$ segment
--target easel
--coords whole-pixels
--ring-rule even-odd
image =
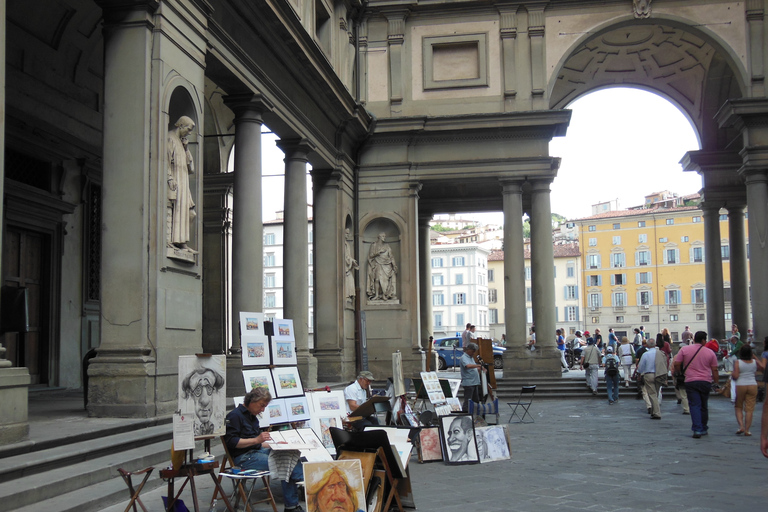
[[[194,461],[193,450],[186,450],[185,459],[179,468],[165,469],[160,471],[161,478],[168,480],[168,500],[166,512],[175,511],[175,505],[188,482],[189,482],[193,498],[193,503],[195,512],[200,512],[195,481],[195,476],[210,474],[216,488],[216,492],[220,493],[228,511],[232,512],[236,512],[230,503],[227,496],[215,474],[215,469],[219,467],[219,463],[215,460],[210,462],[200,463]],[[182,477],[185,478],[178,493],[174,494],[174,479]],[[204,438],[205,452],[210,452],[211,444],[211,437]]]

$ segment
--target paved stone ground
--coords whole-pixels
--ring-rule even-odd
[[[609,511],[734,511],[765,510],[768,503],[766,480],[768,461],[759,450],[760,415],[762,404],[758,404],[751,437],[735,436],[737,428],[731,402],[715,396],[710,402],[710,436],[693,440],[689,415],[685,417],[670,391],[662,404],[662,421],[650,421],[643,402],[622,389],[624,395],[617,404],[609,406],[603,397],[592,399],[550,400],[535,402],[531,409],[536,423],[509,425],[512,441],[512,460],[476,465],[447,466],[442,463],[419,464],[414,456],[410,465],[416,510],[425,512],[494,511],[540,512],[578,510]],[[160,511],[162,490],[155,490],[142,498],[150,511]],[[212,492],[212,485],[200,479],[201,509],[205,512]],[[123,512],[123,504],[103,509],[107,512]],[[186,490],[185,502],[191,506],[191,497]],[[257,511],[272,510],[259,505]],[[225,510],[220,501],[216,510]]]

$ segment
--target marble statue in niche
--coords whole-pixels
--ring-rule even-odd
[[[169,257],[193,262],[196,251],[187,245],[190,240],[191,227],[196,215],[195,206],[190,187],[190,178],[195,172],[194,161],[188,147],[188,141],[187,137],[195,127],[194,121],[186,116],[181,116],[175,124],[175,128],[169,131],[167,137],[167,197],[169,201],[168,222],[168,232],[167,244]]]
[[[368,257],[367,286],[367,295],[370,300],[377,301],[393,301],[397,299],[396,278],[398,270],[391,248],[386,242],[386,233],[379,233],[377,240],[370,246]]]
[[[345,228],[344,252],[345,274],[344,288],[345,294],[345,299],[352,301],[354,300],[356,294],[355,289],[355,282],[354,271],[359,268],[358,262],[352,257],[352,250],[350,246],[351,241],[350,238],[350,230]]]

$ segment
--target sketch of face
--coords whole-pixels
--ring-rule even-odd
[[[209,370],[201,374],[196,374],[192,375],[189,381],[189,386],[195,405],[195,410],[197,417],[201,423],[206,424],[210,422],[213,411],[213,393],[217,391],[215,384],[216,379],[213,370]]]
[[[318,506],[319,512],[354,512],[352,501],[348,493],[348,488],[346,483],[338,473],[334,472],[324,487],[318,493]]]
[[[471,429],[465,430],[464,429],[461,424],[461,418],[457,418],[452,421],[448,435],[448,446],[451,452],[450,461],[456,461],[467,455],[467,451],[472,433]]]
[[[503,429],[491,429],[485,432],[485,440],[488,445],[489,457],[491,453],[496,456],[508,456],[509,454],[507,443],[503,435]]]
[[[478,454],[479,459],[483,459],[490,458],[490,455],[486,446],[486,441],[485,437],[482,432],[476,431],[475,435],[477,444]]]
[[[438,449],[438,440],[435,431],[428,430],[424,432],[421,438],[422,446],[423,450],[430,452],[432,452]]]

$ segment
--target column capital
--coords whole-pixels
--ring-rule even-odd
[[[704,216],[715,214],[718,215],[720,210],[723,206],[722,203],[709,202],[703,201],[705,202],[700,203],[699,208],[701,209]]]
[[[696,172],[700,174],[706,174],[719,171],[736,171],[743,165],[743,158],[735,151],[716,151],[696,150],[686,152],[680,163],[683,167],[683,171]]]
[[[300,160],[307,161],[307,155],[316,149],[318,147],[313,142],[305,138],[287,138],[276,141],[276,145],[286,154],[286,160]]]
[[[246,120],[255,121],[261,123],[263,114],[273,110],[274,104],[262,94],[252,93],[238,94],[228,95],[223,98],[224,104],[232,110],[235,114],[235,122]]]
[[[509,194],[522,194],[524,181],[523,180],[501,179],[500,178],[499,182],[502,188],[502,194],[506,195]]]
[[[531,193],[550,193],[551,191],[550,187],[553,181],[553,178],[545,178],[541,179],[535,179],[529,181],[531,188]]]
[[[742,204],[727,204],[725,207],[728,212],[729,217],[736,215],[740,215],[743,216],[746,208],[746,201]]]
[[[160,0],[95,0],[95,3],[102,9],[104,18],[109,23],[114,23],[120,21],[127,13],[134,12],[141,12],[152,15],[156,12],[160,4]]]

